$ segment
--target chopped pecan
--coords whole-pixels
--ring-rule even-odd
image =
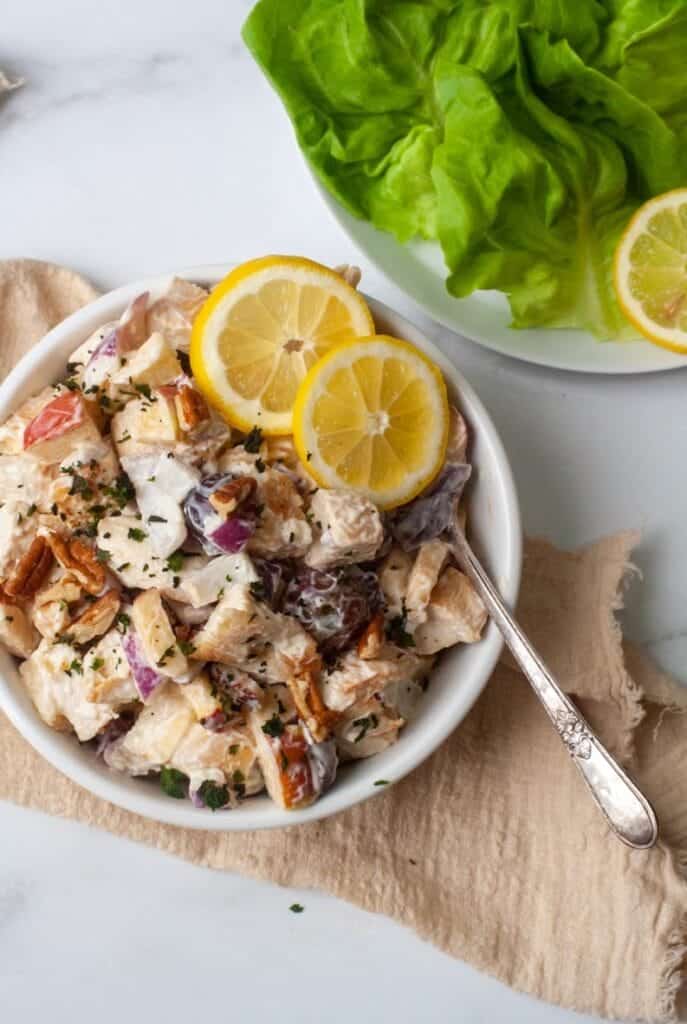
[[[368,660],[378,658],[381,652],[384,641],[384,618],[381,612],[375,615],[368,625],[358,641],[357,650],[357,654],[361,659]]]
[[[316,672],[310,669],[304,669],[299,673],[290,677],[287,684],[299,716],[307,727],[315,742],[321,742],[327,737],[339,717],[337,713],[326,707],[322,699],[318,685]]]
[[[240,505],[253,495],[256,489],[256,481],[252,477],[244,476],[235,479],[214,491],[209,498],[209,502],[224,519],[233,514]]]
[[[68,632],[73,642],[77,644],[84,644],[98,636],[103,635],[110,627],[120,607],[120,598],[116,591],[110,589],[91,605],[69,625]]]
[[[106,570],[104,565],[98,561],[94,549],[78,539],[68,540],[56,533],[50,533],[46,539],[56,559],[63,567],[71,572],[88,593],[96,596],[103,590],[106,580]]]
[[[175,396],[175,407],[180,427],[185,432],[191,432],[210,418],[209,409],[202,395],[194,388],[186,384],[182,384]]]
[[[45,537],[37,536],[33,541],[30,547],[18,562],[9,578],[5,581],[4,588],[5,593],[11,598],[25,599],[31,597],[39,588],[50,570],[53,559],[53,555]]]

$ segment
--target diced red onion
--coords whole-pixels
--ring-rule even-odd
[[[446,463],[436,482],[426,494],[422,495],[400,509],[391,516],[390,529],[395,539],[404,550],[411,551],[440,536],[448,529],[454,514],[455,507],[471,474],[471,466],[464,463]]]
[[[122,639],[122,645],[136,685],[142,700],[146,702],[158,686],[164,681],[164,677],[149,665],[143,653],[139,642],[134,630],[130,627]]]
[[[219,527],[209,534],[209,538],[221,551],[232,554],[239,552],[243,549],[255,530],[255,523],[240,517],[228,517]]]

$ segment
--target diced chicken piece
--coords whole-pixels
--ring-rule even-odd
[[[172,447],[183,438],[173,398],[154,391],[151,398],[133,398],[119,411],[113,416],[111,430],[120,458],[145,454],[150,447]]]
[[[348,708],[335,727],[335,737],[341,758],[347,760],[365,758],[379,753],[397,741],[399,733],[406,720],[394,713],[377,694],[365,700],[354,704]]]
[[[51,491],[57,470],[55,466],[39,463],[28,455],[0,455],[0,500],[6,504],[13,501],[23,502],[28,505],[35,504],[41,509],[49,508],[52,502]]]
[[[30,696],[40,716],[49,726],[64,731],[73,728],[81,742],[94,738],[117,713],[109,703],[99,703],[91,700],[89,695],[91,679],[80,654],[74,647],[64,643],[54,644],[44,638],[30,657],[20,665],[19,672]]]
[[[11,570],[28,550],[36,534],[37,523],[33,515],[29,515],[29,506],[23,501],[6,500],[0,509],[0,576],[4,577],[10,574]]]
[[[463,463],[467,462],[467,452],[469,441],[469,434],[467,425],[464,419],[460,413],[452,404],[449,408],[449,427],[446,457],[446,461],[450,462]]]
[[[315,642],[295,619],[272,611],[252,597],[250,587],[243,584],[230,584],[206,624],[194,638],[195,650],[192,657],[205,661],[217,661],[256,676],[262,681],[271,683],[284,682],[293,676],[319,666],[319,659]]]
[[[256,745],[258,759],[269,795],[282,809],[294,809],[307,806],[316,800],[323,788],[323,781],[319,764],[312,759],[311,748],[302,725],[297,722],[285,722],[276,699],[272,698],[261,707],[249,713],[249,722]],[[333,754],[333,767],[329,773],[332,777],[336,770],[336,758]]]
[[[74,619],[70,622],[67,628],[70,642],[80,645],[84,645],[106,633],[110,628],[119,611],[121,602],[120,597],[116,590],[111,590],[98,597],[96,601],[89,605]]]
[[[469,579],[457,569],[449,567],[443,573],[432,593],[425,621],[415,630],[414,639],[417,652],[424,655],[429,655],[458,643],[473,643],[480,639],[487,617],[487,611]]]
[[[121,464],[134,486],[139,509],[154,552],[161,558],[166,558],[182,545],[188,534],[182,506],[183,500],[200,479],[199,473],[168,453],[149,456],[122,457]]]
[[[427,610],[432,594],[450,554],[449,546],[438,538],[423,544],[418,550],[407,583],[405,603],[407,614],[407,620],[410,630],[424,622],[427,616]]]
[[[40,638],[26,613],[20,606],[2,602],[0,606],[0,641],[12,655],[22,658],[28,658],[38,645]]]
[[[115,629],[111,629],[84,655],[85,682],[88,699],[97,703],[109,704],[118,709],[132,703],[139,702],[140,697],[131,673],[130,667],[122,646],[122,635]]]
[[[336,711],[344,711],[353,704],[366,701],[376,693],[382,693],[387,687],[400,682],[409,682],[427,677],[432,665],[432,659],[420,656],[410,651],[406,651],[387,643],[377,659],[363,659],[354,651],[347,652],[332,669],[324,675],[322,691],[325,704]]]
[[[281,466],[287,469],[293,476],[295,482],[306,492],[316,490],[316,485],[313,479],[308,473],[300,461],[292,437],[284,435],[264,437],[261,447],[262,456],[265,462],[273,466]]]
[[[20,454],[24,449],[24,431],[28,425],[49,402],[56,397],[56,391],[54,387],[49,387],[44,389],[24,402],[0,427],[0,454]]]
[[[80,392],[65,391],[49,402],[26,427],[24,433],[24,449],[32,458],[48,464],[61,462],[81,446],[97,446],[101,440],[100,432],[96,424],[97,408],[92,402],[86,401]]]
[[[218,705],[211,695],[207,679],[204,675],[184,688],[169,683],[158,688],[130,730],[106,750],[105,760],[110,767],[133,775],[146,774],[166,766],[174,768],[189,776],[191,791],[197,791],[205,780],[220,785],[227,783],[234,791],[234,798],[258,792],[262,787],[262,778],[257,764],[255,746],[251,735],[245,726],[237,725],[215,732],[200,723],[208,717],[205,713]],[[199,699],[199,690],[206,691],[203,699]]]
[[[187,351],[190,344],[190,334],[193,320],[208,296],[208,291],[190,282],[180,278],[174,278],[167,292],[149,305],[147,313],[147,324],[149,332],[161,332],[178,350]]]
[[[182,679],[187,676],[189,669],[187,658],[181,650],[161,598],[160,592],[155,589],[149,589],[139,594],[134,601],[131,615],[133,624],[147,661],[160,674],[173,679]]]
[[[373,558],[383,543],[384,531],[379,512],[374,504],[365,497],[349,491],[319,489],[312,499],[310,506],[310,517],[320,534],[305,557],[306,563],[314,568],[325,569],[333,566],[366,561]]]
[[[402,615],[404,608],[410,574],[413,562],[411,556],[399,547],[393,547],[384,560],[379,573],[379,583],[390,616]]]
[[[97,444],[78,447],[70,451],[59,467],[59,471],[50,488],[48,498],[51,508],[56,506],[62,523],[70,529],[92,521],[92,506],[111,504],[106,490],[115,482],[120,470],[118,461],[110,440],[102,438]]]
[[[183,695],[183,688],[171,682],[157,688],[129,731],[119,740],[115,741],[105,752],[105,759],[109,767],[133,775],[144,774],[168,764],[181,740],[196,720],[192,707]]]
[[[164,596],[179,602],[189,603],[196,609],[217,602],[229,584],[236,583],[248,584],[259,581],[259,577],[249,556],[243,552],[231,555],[227,554],[208,559],[202,558],[186,559],[183,568],[179,571],[177,586],[170,586],[169,575],[163,591]]]
[[[169,585],[172,579],[172,574],[166,565],[166,560],[157,555],[152,545],[147,524],[135,516],[124,515],[103,517],[97,525],[97,547],[106,552],[108,567],[127,588],[134,589],[160,588]]]
[[[257,502],[262,509],[257,528],[248,544],[248,551],[260,556],[275,558],[301,557],[308,549],[312,541],[312,530],[305,516],[302,498],[295,484],[285,472],[278,470],[267,470],[257,476]]]
[[[258,466],[263,459],[259,452],[247,452],[242,445],[237,445],[222,453],[218,460],[219,471],[224,474],[230,473],[236,476],[253,476],[257,481],[259,474]]]
[[[48,585],[40,589],[35,596],[31,613],[34,625],[43,637],[53,640],[57,637],[67,632],[71,617],[70,607],[82,598],[83,590],[79,582],[70,573],[64,573],[58,565],[55,570],[58,577],[48,581]]]
[[[90,360],[94,353],[108,336],[117,326],[117,321],[113,321],[105,324],[92,333],[87,339],[72,352],[68,360],[67,367],[74,371],[74,375],[78,377],[78,373],[83,370]]]
[[[142,386],[154,389],[171,382],[183,374],[183,370],[178,360],[174,346],[159,332],[155,332],[137,349],[128,357],[126,362],[112,379],[112,383],[119,386],[124,391],[128,385],[132,385],[132,389]]]

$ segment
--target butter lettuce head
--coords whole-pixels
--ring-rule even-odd
[[[284,101],[302,149],[320,180],[348,210],[404,242],[417,236],[440,243],[448,269],[447,286],[452,295],[466,296],[476,289],[498,289],[508,294],[515,327],[568,326],[586,328],[601,338],[622,338],[630,333],[612,293],[612,259],[619,236],[635,208],[650,196],[687,183],[687,0],[453,0],[260,0],[244,26],[244,39]]]

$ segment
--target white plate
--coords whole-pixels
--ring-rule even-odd
[[[430,242],[415,241],[402,245],[391,235],[378,230],[368,223],[354,217],[314,178],[317,187],[327,207],[342,228],[369,261],[431,316],[445,326],[493,351],[528,362],[559,369],[600,374],[631,374],[655,372],[687,367],[687,356],[680,356],[641,340],[618,343],[600,342],[590,334],[582,330],[544,328],[516,330],[509,327],[510,315],[507,301],[503,293],[482,291],[462,300],[452,297],[445,289],[446,270],[439,244]]]

